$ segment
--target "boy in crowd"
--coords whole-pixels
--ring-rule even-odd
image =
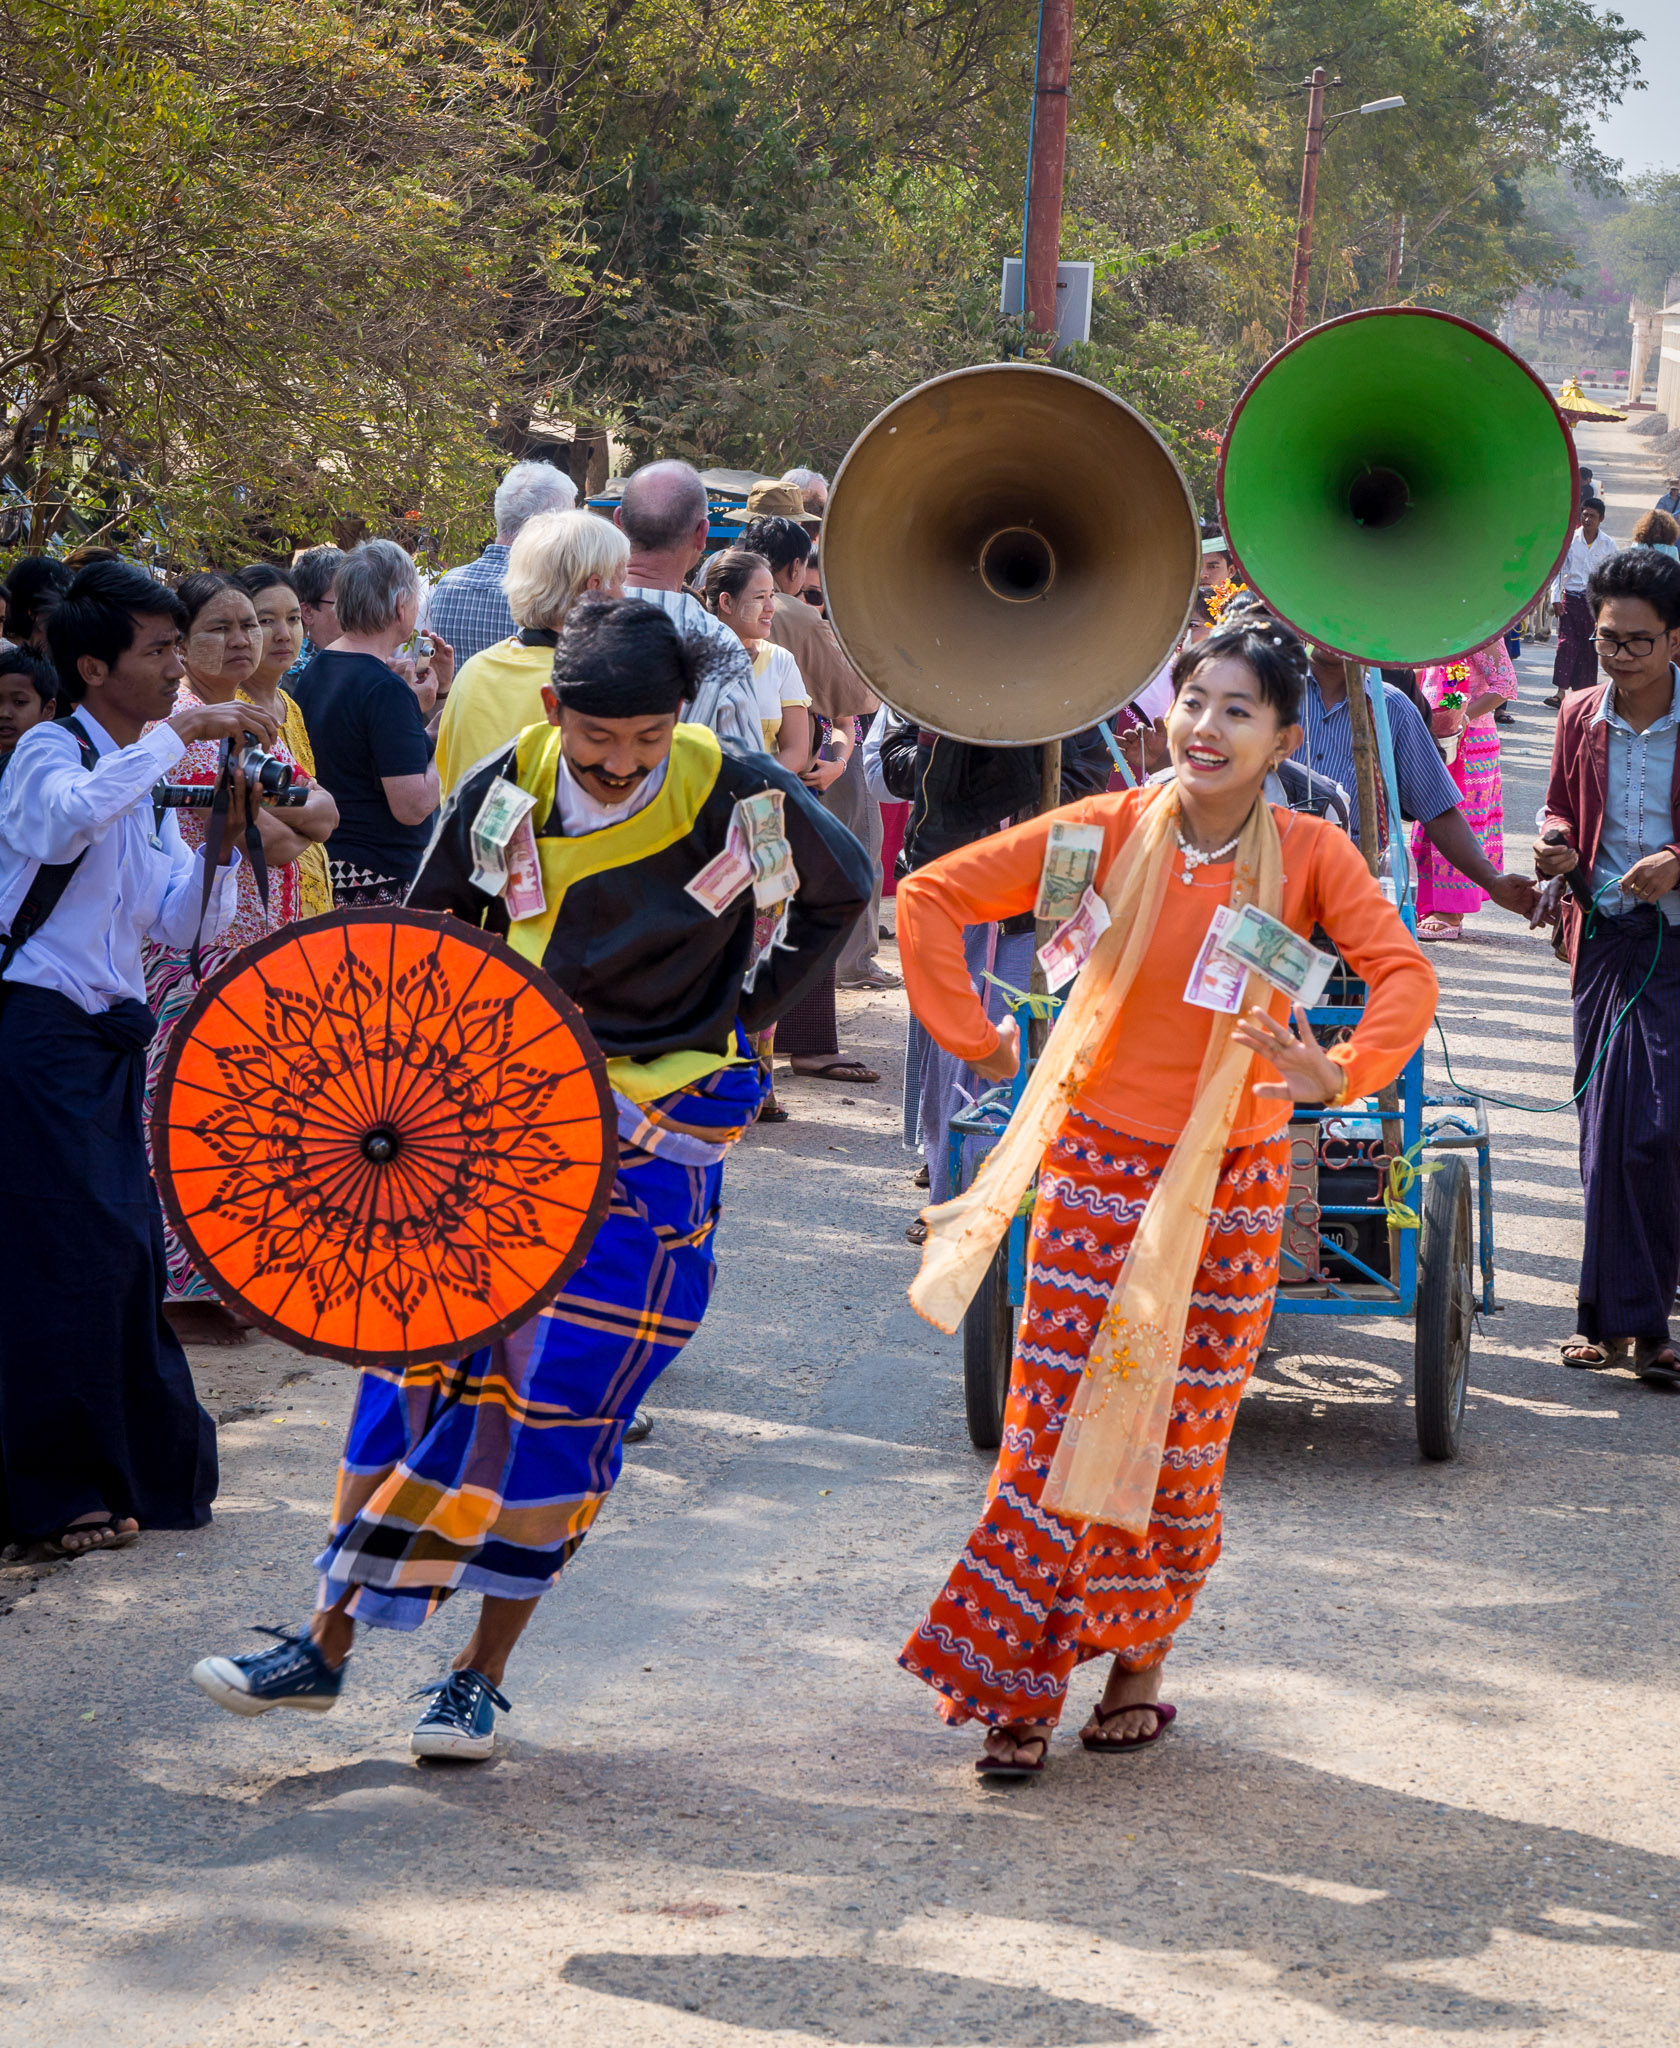
[[[37,725],[52,721],[57,715],[58,678],[50,662],[26,649],[14,646],[0,649],[0,777],[4,776],[14,750],[26,731]]]

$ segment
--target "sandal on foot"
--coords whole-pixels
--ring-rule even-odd
[[[1417,926],[1416,937],[1423,942],[1440,942],[1461,940],[1463,936],[1462,924],[1453,923],[1433,915],[1428,915]]]
[[[817,1066],[792,1065],[792,1072],[802,1078],[812,1078],[864,1085],[879,1083],[880,1074],[855,1058],[837,1057]]]
[[[47,1561],[72,1560],[99,1551],[115,1550],[128,1547],[139,1541],[139,1527],[122,1531],[117,1526],[117,1517],[107,1512],[101,1519],[69,1524],[28,1547],[40,1559]],[[72,1537],[89,1539],[68,1548],[65,1540]]]
[[[1564,1343],[1561,1348],[1561,1361],[1565,1366],[1577,1369],[1600,1370],[1625,1362],[1626,1343],[1618,1340],[1603,1344],[1580,1336]]]
[[[1671,1343],[1663,1341],[1648,1347],[1636,1346],[1631,1361],[1636,1377],[1650,1385],[1680,1391],[1680,1362]]]
[[[1082,1730],[1079,1738],[1083,1747],[1092,1753],[1111,1754],[1141,1749],[1158,1741],[1176,1717],[1176,1706],[1162,1701],[1134,1701],[1106,1709],[1098,1703],[1091,1711],[1097,1728]],[[1122,1716],[1148,1708],[1157,1715],[1155,1728],[1148,1734],[1124,1739],[1106,1737],[1103,1732],[1110,1722]]]
[[[1049,1731],[1035,1733],[1023,1732],[1013,1740],[1017,1753],[1023,1748],[1036,1747],[1038,1754],[1035,1761],[1023,1761],[984,1754],[975,1761],[976,1774],[986,1778],[1019,1779],[1041,1774],[1044,1770],[1050,1739]]]
[[[756,1121],[766,1123],[779,1123],[789,1120],[790,1112],[773,1100],[762,1105],[757,1114]]]

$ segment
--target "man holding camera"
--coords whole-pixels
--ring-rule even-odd
[[[0,1209],[0,1533],[49,1558],[132,1544],[141,1526],[182,1529],[207,1523],[218,1480],[214,1425],[196,1399],[184,1353],[161,1313],[165,1271],[160,1209],[147,1166],[141,1117],[145,1048],[154,1031],[140,960],[147,939],[180,948],[220,935],[236,909],[235,847],[247,824],[244,778],[234,775],[220,871],[206,882],[202,858],[184,847],[172,810],[153,806],[152,791],[195,739],[273,744],[275,719],[251,703],[206,704],[172,712],[182,676],[180,605],[173,592],[133,565],[113,559],[81,571],[52,619],[51,643],[66,720],[24,734],[0,793]]]

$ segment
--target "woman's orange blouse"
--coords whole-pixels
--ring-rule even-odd
[[[1000,1040],[970,982],[963,954],[962,929],[1030,912],[1035,901],[1049,827],[1054,819],[1100,825],[1105,835],[1095,877],[1099,892],[1123,841],[1136,827],[1147,791],[1093,796],[951,853],[900,882],[897,900],[902,964],[911,1005],[930,1035],[949,1052],[969,1062],[988,1056]],[[1303,937],[1320,924],[1368,988],[1367,1004],[1352,1039],[1328,1053],[1349,1072],[1348,1097],[1353,1100],[1393,1081],[1421,1042],[1435,1011],[1435,973],[1372,877],[1359,850],[1338,827],[1307,815],[1274,809],[1283,851],[1282,920]],[[1159,1140],[1174,1141],[1188,1120],[1215,1013],[1184,1001],[1187,984],[1216,906],[1228,903],[1234,864],[1228,860],[1193,870],[1187,886],[1182,856],[1177,852],[1151,948],[1076,1106],[1122,1129]],[[1284,1128],[1291,1114],[1287,1101],[1257,1100],[1248,1086],[1228,1140],[1232,1146],[1254,1143]],[[1254,1078],[1274,1081],[1276,1070],[1256,1055]],[[1267,1005],[1281,1021],[1290,1009],[1281,991]]]

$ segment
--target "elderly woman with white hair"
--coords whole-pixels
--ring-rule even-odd
[[[316,656],[293,689],[314,749],[317,780],[333,795],[340,821],[326,845],[335,901],[341,908],[400,902],[419,869],[441,793],[426,724],[438,691],[448,692],[454,664],[453,648],[436,632],[429,633],[431,667],[424,679],[412,679],[398,650],[414,636],[421,596],[418,574],[407,552],[393,540],[366,541],[344,560],[335,585],[338,637]]]
[[[586,510],[538,514],[524,525],[509,552],[503,584],[515,631],[464,663],[448,694],[438,731],[436,764],[444,796],[483,758],[506,745],[529,725],[547,722],[541,689],[551,680],[554,649],[567,614],[584,595],[623,596],[631,545],[616,525]]]

